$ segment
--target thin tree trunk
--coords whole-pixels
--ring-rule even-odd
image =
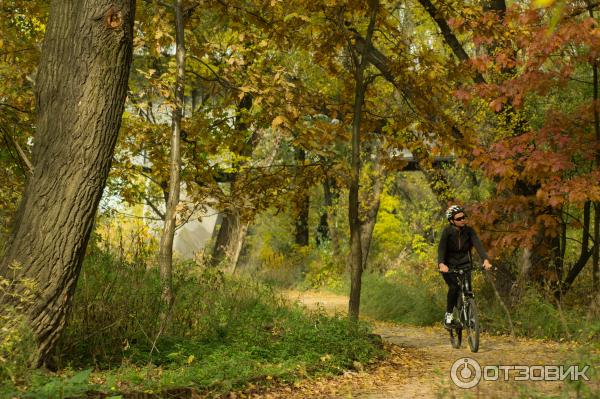
[[[247,237],[250,224],[250,220],[244,220],[238,214],[235,234],[231,236],[235,237],[230,244],[231,251],[230,254],[230,264],[228,269],[231,275],[235,273],[240,263],[240,258],[246,238]],[[270,166],[272,165],[277,154],[275,149],[264,161],[264,166]],[[279,140],[278,138],[275,147],[279,146]]]
[[[1,129],[7,141],[7,145],[12,145],[16,150],[20,160],[26,167],[28,169],[25,171],[29,175],[33,173],[33,166],[29,158],[18,142],[9,132],[4,129]]]
[[[305,247],[309,245],[309,228],[308,224],[309,216],[309,197],[307,193],[303,192],[301,194],[297,204],[297,216],[295,226],[295,244],[299,247]],[[306,189],[301,189],[304,191]]]
[[[377,220],[377,217],[380,206],[380,197],[382,190],[383,183],[376,183],[376,187],[373,189],[378,191],[373,193],[373,202],[371,205],[363,222],[361,230],[362,262],[362,267],[364,271],[367,267],[367,263],[375,225]]]
[[[587,201],[584,206],[584,218],[582,232],[582,242],[580,256],[577,262],[570,269],[561,288],[561,291],[556,293],[557,297],[566,292],[571,286],[575,279],[579,274],[591,256],[594,249],[590,250],[589,245],[590,234],[591,202]],[[596,241],[594,247],[598,246]]]
[[[230,207],[223,212],[223,218],[212,253],[210,264],[215,268],[227,259],[231,259],[232,250],[235,246],[234,242],[238,237],[236,228],[239,224],[239,210],[234,207]],[[248,110],[252,107],[253,99],[252,94],[246,93],[241,100],[237,107],[238,116],[235,125],[238,131],[245,130],[247,127],[243,121],[241,116],[243,112]],[[257,146],[261,136],[255,131],[248,142],[246,142],[239,154],[243,157],[247,157],[251,156],[254,149]],[[230,196],[233,202],[237,193],[236,184],[238,177],[238,173],[233,173],[230,179]],[[230,270],[231,265],[225,267]]]
[[[595,203],[594,212],[594,242],[595,244],[593,250],[593,286],[596,292],[600,295],[600,281],[599,258],[599,254],[600,242],[599,244],[600,236],[600,203]]]
[[[63,331],[98,206],[110,167],[123,111],[132,52],[132,43],[135,2],[131,0],[52,0],[38,72],[36,88],[37,130],[32,159],[34,171],[26,186],[4,256],[0,262],[0,275],[17,283],[22,278],[32,279],[37,283],[35,300],[24,309],[37,340],[36,366],[42,366]],[[12,265],[20,265],[20,270],[11,270]]]
[[[383,166],[381,162],[381,157],[380,150],[378,145],[374,145],[375,159],[373,162],[373,169],[369,175],[371,182],[371,186],[368,192],[368,198],[365,198],[364,203],[366,206],[366,211],[362,219],[361,234],[362,258],[362,268],[366,271],[368,257],[372,240],[374,228],[376,223],[380,204],[381,195],[385,185],[386,174],[383,170]]]
[[[296,201],[296,206],[295,235],[295,244],[300,247],[308,246],[309,242],[309,198],[308,189],[303,186],[298,188],[299,192]],[[296,148],[296,158],[298,170],[295,177],[299,178],[302,173],[301,169],[303,168],[306,157],[306,154],[304,150],[300,148]]]
[[[364,74],[368,63],[365,51],[355,58],[355,90],[354,111],[352,127],[352,149],[351,176],[349,188],[349,216],[350,236],[351,258],[351,283],[349,305],[349,318],[357,321],[359,317],[362,275],[363,270],[362,263],[361,226],[359,211],[359,183],[361,163],[360,160],[360,133],[363,107],[366,85]],[[378,1],[370,1],[369,4],[371,13],[366,41],[367,48],[370,46],[378,10]]]
[[[183,115],[185,72],[185,59],[184,24],[182,4],[183,0],[174,0],[173,5],[175,17],[176,41],[176,67],[175,102],[172,118],[169,194],[165,215],[164,227],[161,238],[158,258],[160,270],[163,302],[170,308],[173,302],[172,272],[173,246],[176,224],[177,207],[180,200],[180,182],[181,154],[180,150],[181,124]]]
[[[559,251],[559,255],[563,262],[566,254],[567,240],[567,223],[563,221],[561,221],[560,242]]]
[[[592,272],[593,288],[595,291],[600,293],[600,271],[599,264],[600,232],[600,202],[594,202],[594,244],[592,258]],[[598,65],[598,61],[594,60],[592,64],[593,78],[593,90],[594,112],[594,128],[596,139],[596,144],[600,143],[600,112],[598,108],[599,92]],[[594,16],[593,8],[590,2],[588,2],[588,8],[590,16],[593,20]],[[597,151],[596,158],[596,168],[600,168],[600,151]]]
[[[328,242],[331,240],[328,223],[328,216],[326,211],[321,214],[315,237],[316,247],[320,247],[323,243]]]
[[[334,191],[335,189],[333,180],[328,177],[325,181],[323,185],[324,189],[324,199],[326,208],[327,216],[328,229],[331,240],[332,248],[332,252],[335,259],[341,259],[341,254],[339,244],[339,236],[337,227],[336,222],[336,217],[334,205]]]
[[[360,166],[360,128],[365,89],[364,84],[363,67],[361,65],[356,75],[356,87],[353,122],[352,127],[352,155],[351,178],[349,190],[349,215],[350,235],[351,257],[351,285],[349,305],[349,316],[353,319],[358,319],[359,314],[362,272],[363,271],[362,264],[361,225],[359,217],[359,188]]]

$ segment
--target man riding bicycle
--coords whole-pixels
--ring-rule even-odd
[[[457,205],[451,205],[445,213],[449,223],[442,231],[438,248],[438,257],[437,264],[443,278],[448,286],[447,303],[447,307],[444,319],[444,327],[450,328],[453,321],[453,310],[457,303],[460,290],[459,283],[457,276],[452,273],[448,273],[450,269],[465,269],[465,277],[469,287],[471,287],[471,274],[470,269],[472,268],[471,253],[471,248],[474,246],[482,259],[484,268],[488,270],[492,268],[488,255],[474,229],[467,225],[465,209]]]

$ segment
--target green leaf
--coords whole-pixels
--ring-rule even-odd
[[[68,383],[73,384],[83,384],[87,382],[92,371],[92,369],[87,369],[77,373],[72,377],[68,380]]]

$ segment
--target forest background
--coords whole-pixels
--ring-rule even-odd
[[[119,392],[140,389],[159,391],[182,386],[219,393],[256,381],[289,380],[320,372],[332,373],[382,356],[364,324],[355,324],[361,310],[374,317],[429,326],[439,320],[445,299],[444,286],[435,269],[437,235],[445,223],[443,212],[450,203],[462,203],[498,268],[492,275],[475,276],[487,331],[556,339],[597,340],[599,335],[600,117],[598,98],[599,4],[589,1],[484,2],[418,1],[202,1],[107,0],[99,2],[2,0],[0,30],[0,204],[2,332],[0,370],[6,395],[67,395],[92,389]],[[349,319],[304,311],[283,302],[276,292],[281,288],[325,287],[349,294]],[[213,209],[221,215],[212,240],[193,259],[181,260],[172,251],[177,230],[190,221],[209,216]],[[31,371],[30,366],[58,370],[57,377]]]

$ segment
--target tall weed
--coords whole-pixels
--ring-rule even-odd
[[[98,384],[89,388],[104,392],[131,391],[157,391],[182,386],[214,392],[223,392],[251,381],[290,380],[314,373],[336,373],[352,367],[354,361],[367,363],[382,353],[370,338],[368,326],[350,324],[345,317],[331,317],[319,312],[310,312],[286,301],[271,287],[246,277],[230,277],[215,269],[202,268],[193,263],[179,263],[175,269],[174,278],[175,303],[168,324],[162,327],[160,313],[165,310],[160,300],[159,274],[142,263],[131,262],[122,257],[96,249],[85,259],[68,326],[53,356],[56,363],[63,371],[59,376],[50,377],[32,373],[27,383],[28,391],[24,397],[64,397],[63,393],[79,391],[92,379]],[[19,388],[11,385],[3,388],[6,392],[17,392]],[[90,369],[100,370],[89,375],[82,372]]]
[[[28,279],[17,278],[10,280],[0,276],[0,320],[0,381],[9,380],[13,383],[18,383],[26,378],[29,363],[34,360],[35,352],[34,338],[31,330],[23,313],[23,309],[31,303],[36,289],[34,282]],[[14,265],[10,269],[15,275],[20,266]]]
[[[447,287],[443,280],[433,268],[418,269],[406,264],[388,271],[385,275],[374,273],[366,273],[363,277],[361,300],[361,306],[365,314],[380,320],[387,320],[418,325],[431,325],[440,321],[445,311]],[[566,300],[558,307],[552,296],[546,295],[537,287],[528,287],[520,298],[509,310],[514,324],[515,334],[526,337],[555,339],[575,339],[584,341],[600,341],[600,322],[588,314],[588,309],[578,304],[573,304]],[[502,334],[511,332],[505,311],[494,296],[493,289],[481,273],[473,273],[473,285],[478,305],[482,328],[487,331]],[[334,291],[346,294],[348,290],[347,280],[342,288],[334,288]]]

